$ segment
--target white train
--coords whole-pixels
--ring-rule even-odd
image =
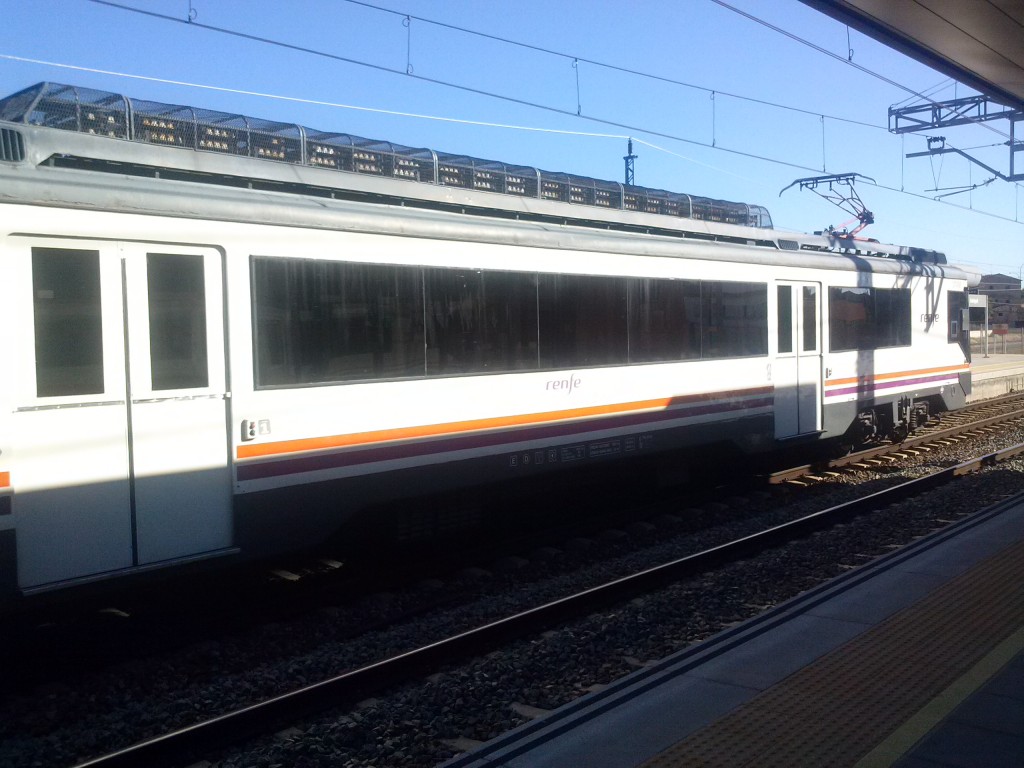
[[[901,434],[932,412],[962,406],[971,384],[961,321],[972,276],[934,252],[775,231],[764,208],[550,173],[197,109],[130,100],[114,94],[43,83],[0,101],[0,500],[0,597],[9,599],[206,559],[259,557],[306,547],[362,527],[366,513],[396,500],[491,483],[511,485],[580,468],[610,468],[634,458],[734,451],[766,451],[794,441],[856,441],[872,434]]]

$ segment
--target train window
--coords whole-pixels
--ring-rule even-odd
[[[911,295],[908,289],[896,289],[890,290],[882,289],[877,291],[876,300],[876,313],[879,325],[877,336],[880,347],[907,346],[911,345]]]
[[[706,359],[761,355],[767,354],[767,285],[762,283],[721,282],[705,281],[701,283],[702,315],[702,358]]]
[[[104,392],[99,252],[94,250],[84,250],[49,248],[32,248],[32,263],[37,397],[46,397],[97,394]]]
[[[387,378],[451,375],[767,355],[767,284],[549,274],[361,264],[253,256],[252,263],[254,344],[256,387],[289,386]]]
[[[885,348],[910,345],[911,329],[910,291],[906,289],[886,289],[862,287],[855,288],[831,287],[829,291],[829,326],[831,352]]]
[[[476,270],[427,269],[425,277],[426,339],[426,369],[428,374],[453,374],[476,371],[482,368],[481,357],[482,348],[483,274]]]
[[[778,285],[777,290],[778,314],[777,334],[778,338],[778,353],[793,353],[793,327],[792,304],[792,286],[786,285]]]
[[[252,257],[256,370],[256,386],[278,386],[425,375],[422,269],[410,267],[299,259]]]
[[[623,278],[573,275],[542,274],[539,278],[540,357],[543,368],[576,367],[621,364],[628,363],[626,282]]]
[[[484,301],[484,332],[482,362],[486,371],[505,371],[539,368],[538,317],[538,279],[536,274],[492,271],[483,272]]]
[[[537,369],[537,281],[535,275],[509,272],[481,272],[476,270],[428,269],[425,274],[427,374],[433,375]]]
[[[962,291],[948,291],[947,297],[948,336],[946,340],[950,343],[959,343],[961,340],[961,324],[964,315],[968,307],[968,299],[967,294]]]
[[[206,312],[204,280],[204,261],[202,255],[162,254],[147,254],[147,261],[152,390],[208,387]]]
[[[631,363],[638,363],[694,359],[700,357],[700,282],[691,280],[629,279],[628,284],[629,328],[629,359]]]
[[[818,349],[817,333],[818,329],[817,306],[817,286],[802,286],[803,305],[802,309],[803,329],[803,336],[802,351],[814,351]]]

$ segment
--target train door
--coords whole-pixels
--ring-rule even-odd
[[[23,589],[211,551],[230,545],[230,481],[227,461],[222,280],[219,255],[198,249],[145,249],[106,242],[10,240],[14,246],[7,255],[21,329],[12,352],[14,401],[11,469],[19,583]]]
[[[775,438],[780,439],[818,432],[822,430],[822,359],[820,325],[820,284],[804,282],[778,282],[777,287],[777,351],[772,374],[775,390]]]
[[[133,550],[130,499],[123,316],[120,263],[116,251],[108,246],[55,241],[48,243],[12,240],[3,255],[12,283],[9,289],[17,328],[10,353],[13,402],[10,468],[19,585],[30,587],[132,566]]]
[[[138,565],[201,554],[228,547],[231,542],[231,482],[228,459],[222,258],[219,253],[198,248],[121,246],[124,271],[127,329],[130,451],[136,555]]]

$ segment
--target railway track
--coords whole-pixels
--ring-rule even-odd
[[[1012,394],[973,405],[947,417],[937,424],[928,427],[898,443],[881,444],[840,457],[821,462],[793,467],[771,473],[768,477],[769,484],[773,485],[804,480],[815,482],[822,480],[830,473],[845,468],[871,468],[886,461],[895,461],[928,449],[930,445],[959,440],[1017,421],[1024,420],[1024,395]]]
[[[267,700],[82,763],[81,767],[184,765],[198,758],[255,736],[272,732],[283,725],[328,709],[350,705],[385,688],[434,671],[442,665],[476,657],[502,645],[648,593],[674,581],[702,573],[801,538],[854,517],[938,487],[954,479],[1024,453],[1024,444],[1018,444],[842,504],[836,505],[736,540],[626,576],[436,642],[359,668]]]
[[[308,607],[314,611],[318,602],[354,601],[361,595],[398,590],[431,574],[442,579],[464,567],[512,558],[562,539],[577,539],[606,528],[627,527],[638,519],[657,519],[659,503],[654,502],[649,509],[630,507],[628,512],[604,518],[600,516],[542,531],[532,529],[519,540],[508,539],[475,552],[436,553],[433,559],[402,560],[389,564],[386,579],[333,562],[321,567],[321,561],[283,563],[264,590],[237,583],[221,587],[200,578],[174,593],[182,596],[166,606],[158,594],[150,606],[148,592],[119,602],[115,614],[105,613],[91,617],[73,605],[67,612],[72,618],[41,619],[43,627],[65,624],[68,631],[85,638],[84,648],[96,651],[94,662],[81,645],[76,651],[62,650],[54,632],[27,633],[23,646],[34,650],[26,664],[20,665],[16,675],[23,680],[59,681],[61,676],[131,658],[136,647],[151,655],[232,631],[238,631],[258,621],[271,621],[275,611],[284,619]],[[875,469],[892,465],[905,453],[926,450],[930,442],[936,444],[994,428],[1024,410],[1024,396],[1013,395],[979,403],[949,417],[899,445],[878,446],[828,463],[809,464],[773,473],[768,482],[777,485],[813,484],[846,469]],[[684,516],[691,531],[724,518],[743,514],[737,510],[696,514],[693,510],[707,500],[701,492],[696,499],[689,490]],[[155,639],[141,640],[135,634],[159,625],[165,612],[173,631],[158,632]],[[387,617],[388,623],[404,620],[431,607],[419,601],[405,612]],[[725,505],[709,492],[712,508]],[[258,585],[266,577],[262,572],[251,575]],[[132,622],[118,621],[116,616],[131,615]],[[204,615],[212,617],[205,624],[195,618]],[[246,595],[245,601],[237,599],[239,591]],[[109,607],[105,604],[97,604],[96,609]],[[14,683],[12,674],[5,684]],[[35,616],[25,618],[30,625]]]

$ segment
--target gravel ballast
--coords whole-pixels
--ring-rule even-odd
[[[685,504],[651,525],[633,527],[628,536],[599,536],[588,546],[567,546],[538,553],[528,561],[468,573],[444,585],[434,582],[272,625],[0,699],[0,766],[65,766],[261,700],[591,586],[844,501],[960,461],[968,450],[973,456],[1024,440],[1024,430],[1009,427],[995,437],[928,451],[906,468],[853,472],[798,493],[779,492],[729,502],[733,510],[704,511],[718,524],[697,532],[687,531]],[[348,708],[282,727],[280,733],[207,758],[215,766],[430,766],[520,724],[537,711],[549,710],[761,611],[973,511],[1020,492],[1024,461],[1015,460],[850,522],[533,637]],[[351,639],[351,628],[365,611],[400,612],[433,590],[451,590],[462,596],[447,608]]]

